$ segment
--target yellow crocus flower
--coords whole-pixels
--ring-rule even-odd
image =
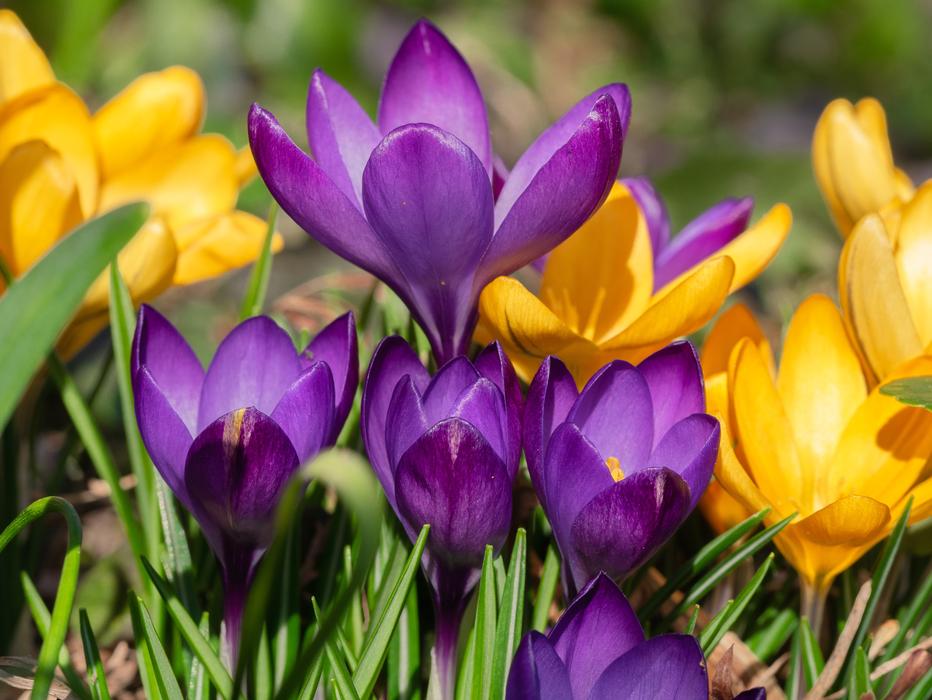
[[[136,304],[151,299],[172,285],[189,285],[251,262],[259,254],[267,226],[262,219],[235,209],[239,190],[256,172],[249,150],[238,151],[220,135],[199,133],[205,112],[204,88],[196,73],[180,66],[140,76],[94,114],[68,86],[56,81],[49,62],[14,12],[0,9],[0,254],[14,277],[22,274],[75,226],[129,201],[144,200],[151,204],[152,216],[119,256],[118,263]],[[108,277],[106,272],[93,285],[58,347],[66,355],[73,354],[108,323]],[[276,235],[273,248],[279,251],[283,241]]]
[[[801,304],[789,324],[778,371],[774,372],[774,357],[752,319],[724,316],[705,344],[702,357],[710,359],[709,404],[723,422],[721,448],[715,474],[718,483],[750,514],[769,506],[768,524],[796,513],[796,518],[775,538],[776,545],[801,576],[809,602],[822,600],[835,577],[886,536],[912,496],[911,521],[932,515],[932,479],[924,467],[932,451],[932,413],[920,408],[908,407],[868,386],[840,313],[832,301],[823,295],[813,295]],[[899,367],[894,377],[932,374],[932,358],[919,357]]]
[[[773,257],[789,231],[792,216],[787,205],[777,204],[754,225],[713,250],[700,251],[695,260],[688,258],[684,270],[655,289],[654,235],[643,211],[628,185],[616,183],[604,204],[588,222],[548,256],[537,296],[512,277],[499,277],[486,287],[480,298],[477,338],[481,343],[499,339],[522,378],[529,381],[546,355],[558,355],[581,385],[600,367],[614,358],[636,363],[676,338],[697,330],[716,313],[729,294],[753,280]],[[715,209],[702,216],[716,215]]]

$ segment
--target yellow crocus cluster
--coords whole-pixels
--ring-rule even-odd
[[[254,260],[261,250],[267,225],[260,218],[236,209],[239,188],[256,174],[250,153],[237,151],[222,135],[200,133],[205,109],[204,87],[196,73],[181,66],[142,75],[93,114],[75,92],[57,80],[46,57],[14,12],[0,9],[0,254],[13,277],[23,274],[59,240],[79,224],[129,201],[144,200],[150,204],[152,216],[117,258],[120,270],[136,303],[149,300],[172,285],[184,285],[210,278]],[[63,354],[72,355],[107,324],[108,286],[106,273],[94,283],[59,346]],[[281,249],[281,239],[276,235],[274,249]]]

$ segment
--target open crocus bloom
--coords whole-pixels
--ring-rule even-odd
[[[706,663],[699,644],[693,636],[684,634],[666,634],[647,640],[634,612],[624,595],[607,575],[599,573],[566,609],[554,627],[546,636],[532,631],[525,636],[512,663],[507,683],[506,700],[652,700],[663,698],[682,700],[709,700],[709,684]],[[738,694],[734,700],[765,700],[766,692],[759,688]]]
[[[617,358],[636,363],[676,338],[697,330],[715,314],[729,293],[752,281],[774,256],[788,233],[792,217],[786,205],[777,205],[752,227],[745,229],[750,211],[750,200],[726,200],[701,215],[670,241],[665,210],[653,189],[644,179],[617,182],[606,202],[591,219],[547,257],[538,297],[513,278],[501,277],[489,284],[480,298],[479,340],[499,339],[514,362],[519,376],[528,381],[546,355],[558,355],[567,365],[580,387],[602,365]]]
[[[226,634],[231,654],[235,661],[241,615],[256,564],[270,543],[274,529],[274,512],[283,488],[296,469],[326,446],[332,445],[351,407],[359,379],[355,328],[352,313],[341,317],[322,330],[303,352],[296,351],[288,334],[266,316],[244,320],[222,341],[206,373],[187,342],[165,318],[146,305],[140,311],[133,348],[132,367],[137,420],[143,440],[156,467],[177,498],[196,518],[223,568]]]
[[[801,304],[789,325],[776,378],[769,348],[745,316],[725,317],[709,336],[704,353],[716,378],[709,381],[710,404],[723,418],[724,433],[716,480],[749,512],[772,508],[767,520],[772,523],[796,512],[799,516],[776,537],[777,546],[802,577],[810,593],[824,595],[835,576],[848,567],[888,533],[912,496],[912,521],[932,515],[932,480],[924,468],[932,447],[932,413],[904,405],[874,389],[869,391],[854,348],[849,340],[837,308],[826,296],[814,295]],[[932,374],[932,358],[919,358],[902,365],[892,377]]]
[[[522,398],[517,379],[507,358],[497,344],[490,345],[472,362],[461,356],[446,363],[432,379],[406,341],[396,336],[384,339],[375,350],[364,384],[361,417],[361,430],[369,458],[391,505],[412,540],[424,524],[431,524],[424,567],[432,586],[437,617],[437,659],[444,688],[449,690],[455,668],[455,650],[459,625],[468,596],[477,581],[486,544],[492,544],[497,553],[506,540],[510,528],[512,507],[512,485],[519,463]]]
[[[467,351],[475,324],[477,296],[494,277],[512,272],[547,252],[577,229],[602,203],[618,170],[623,136],[630,116],[630,96],[625,85],[607,85],[582,100],[534,142],[507,176],[496,198],[493,193],[493,155],[485,106],[473,73],[458,52],[434,26],[423,20],[414,26],[401,45],[386,75],[376,124],[341,86],[319,69],[311,77],[307,108],[307,135],[313,158],[295,144],[270,113],[254,105],[249,116],[250,143],[261,175],[283,209],[314,238],[344,258],[377,276],[399,293],[429,338],[439,365]]]
[[[204,87],[196,73],[181,66],[143,75],[93,114],[71,89],[57,81],[45,56],[14,13],[0,9],[0,204],[0,254],[14,276],[20,276],[75,226],[129,201],[146,200],[152,207],[152,217],[119,255],[118,264],[135,303],[152,299],[172,284],[183,285],[206,279],[251,262],[259,254],[265,234],[265,221],[235,209],[239,188],[255,174],[249,153],[240,156],[226,139],[216,134],[199,134],[205,109]],[[93,285],[58,347],[67,355],[73,354],[108,324],[109,277],[106,271]],[[277,236],[273,247],[280,250],[281,242]]]
[[[525,454],[532,482],[549,519],[567,571],[567,585],[577,591],[601,570],[620,580],[646,561],[675,532],[695,506],[712,475],[719,441],[718,421],[706,414],[699,363],[691,344],[681,341],[658,351],[636,366],[615,360],[598,371],[579,394],[573,379],[561,361],[550,356],[542,364],[529,389],[523,430]]]

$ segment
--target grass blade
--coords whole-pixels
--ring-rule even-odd
[[[190,700],[208,700],[210,696],[210,689],[205,677],[205,665],[195,654],[191,662],[191,670],[188,679],[187,692],[186,697]],[[209,617],[206,612],[202,614],[198,629],[201,635],[205,640],[209,638],[210,633],[209,624]]]
[[[494,552],[491,545],[487,545],[485,549],[476,610],[475,626],[473,672],[470,696],[474,700],[487,700],[491,694],[492,661],[494,654],[497,607],[494,559]]]
[[[758,658],[765,662],[769,662],[775,655],[793,635],[798,624],[797,615],[793,610],[784,609],[779,611],[767,626],[751,635],[746,641],[747,644]]]
[[[412,585],[409,589],[405,605],[395,627],[390,643],[387,670],[389,700],[420,700],[420,629],[418,611],[416,585]]]
[[[164,649],[143,601],[136,593],[130,591],[129,604],[134,636],[137,646],[137,653],[146,659],[146,673],[143,677],[150,686],[146,688],[148,697],[153,698],[158,697],[167,700],[183,700],[181,690],[172,670],[172,666]]]
[[[799,627],[800,631],[800,657],[807,687],[812,687],[824,668],[824,659],[817,640],[807,618],[803,617],[800,621]]]
[[[732,601],[717,615],[710,622],[700,635],[699,640],[704,653],[708,656],[739,618],[760,587],[773,562],[774,556],[772,552],[736,598]]]
[[[550,607],[553,601],[560,572],[560,561],[556,546],[551,540],[547,549],[539,583],[536,598],[533,609],[531,629],[543,633],[548,625]]]
[[[87,672],[92,695],[94,700],[110,700],[109,690],[106,683],[106,678],[97,643],[85,609],[80,609],[79,614],[81,636],[84,650]]]
[[[522,635],[523,629],[527,554],[526,547],[526,530],[519,528],[516,534],[508,571],[504,583],[504,588],[500,602],[500,609],[497,622],[492,668],[491,689],[491,697],[496,700],[504,698],[509,667]]]
[[[274,201],[270,208],[266,233],[261,253],[254,263],[246,293],[241,306],[240,321],[262,313],[271,271],[272,247],[278,214],[278,206]]]

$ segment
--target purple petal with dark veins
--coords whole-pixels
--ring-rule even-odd
[[[507,467],[510,477],[514,474],[510,464],[511,458],[504,399],[500,390],[492,381],[483,377],[478,380],[461,395],[453,411],[451,416],[467,421],[479,431]]]
[[[654,414],[654,424],[653,439],[655,445],[660,441],[673,424],[694,413],[701,413],[705,411],[704,383],[697,353],[689,341],[678,341],[667,346],[649,356],[638,365],[638,369],[647,383],[650,390]]]
[[[520,461],[521,443],[521,426],[523,418],[523,399],[519,381],[511,363],[498,341],[492,343],[482,350],[476,358],[474,365],[478,372],[495,383],[502,393],[506,407],[503,430],[508,437],[508,457],[506,462],[512,474],[516,473]]]
[[[528,468],[533,485],[542,499],[543,495],[541,471],[546,447],[551,435],[557,426],[565,420],[578,396],[575,381],[565,365],[556,356],[548,356],[542,363],[530,385],[528,390],[523,423],[523,445]]]
[[[270,416],[290,439],[300,462],[305,462],[314,456],[326,446],[333,431],[334,417],[334,387],[329,366],[323,362],[316,362],[302,373],[285,392],[272,412]]]
[[[647,462],[653,467],[666,467],[678,474],[684,479],[690,490],[690,511],[694,508],[708,484],[712,474],[718,452],[720,436],[720,427],[717,419],[707,414],[699,413],[687,417],[674,425],[661,440]]]
[[[638,205],[645,219],[651,243],[653,255],[655,260],[670,242],[670,221],[664,202],[648,178],[644,177],[634,177],[632,178],[622,178],[621,182],[626,186]]]
[[[330,323],[316,335],[301,355],[300,360],[304,368],[316,361],[325,362],[329,367],[333,378],[335,395],[335,411],[332,431],[327,441],[328,445],[334,443],[351,409],[359,383],[359,365],[355,319],[353,312],[348,312]]]
[[[590,700],[653,700],[659,698],[667,698],[679,700],[708,700],[709,690],[706,663],[699,645],[694,636],[682,634],[669,634],[656,637],[637,646],[613,663],[598,680],[589,696]]]
[[[401,457],[429,427],[421,398],[410,376],[404,376],[397,384],[388,409],[385,429],[387,454],[392,470],[396,467]],[[396,502],[392,491],[391,503]]]
[[[475,383],[479,380],[480,376],[474,365],[466,358],[461,356],[453,359],[442,366],[431,380],[428,386],[422,395],[425,410],[429,424],[434,424],[452,415],[461,395]]]
[[[522,640],[511,663],[505,695],[506,700],[570,700],[573,696],[569,678],[565,665],[557,655],[547,637],[535,631],[530,631]]]

